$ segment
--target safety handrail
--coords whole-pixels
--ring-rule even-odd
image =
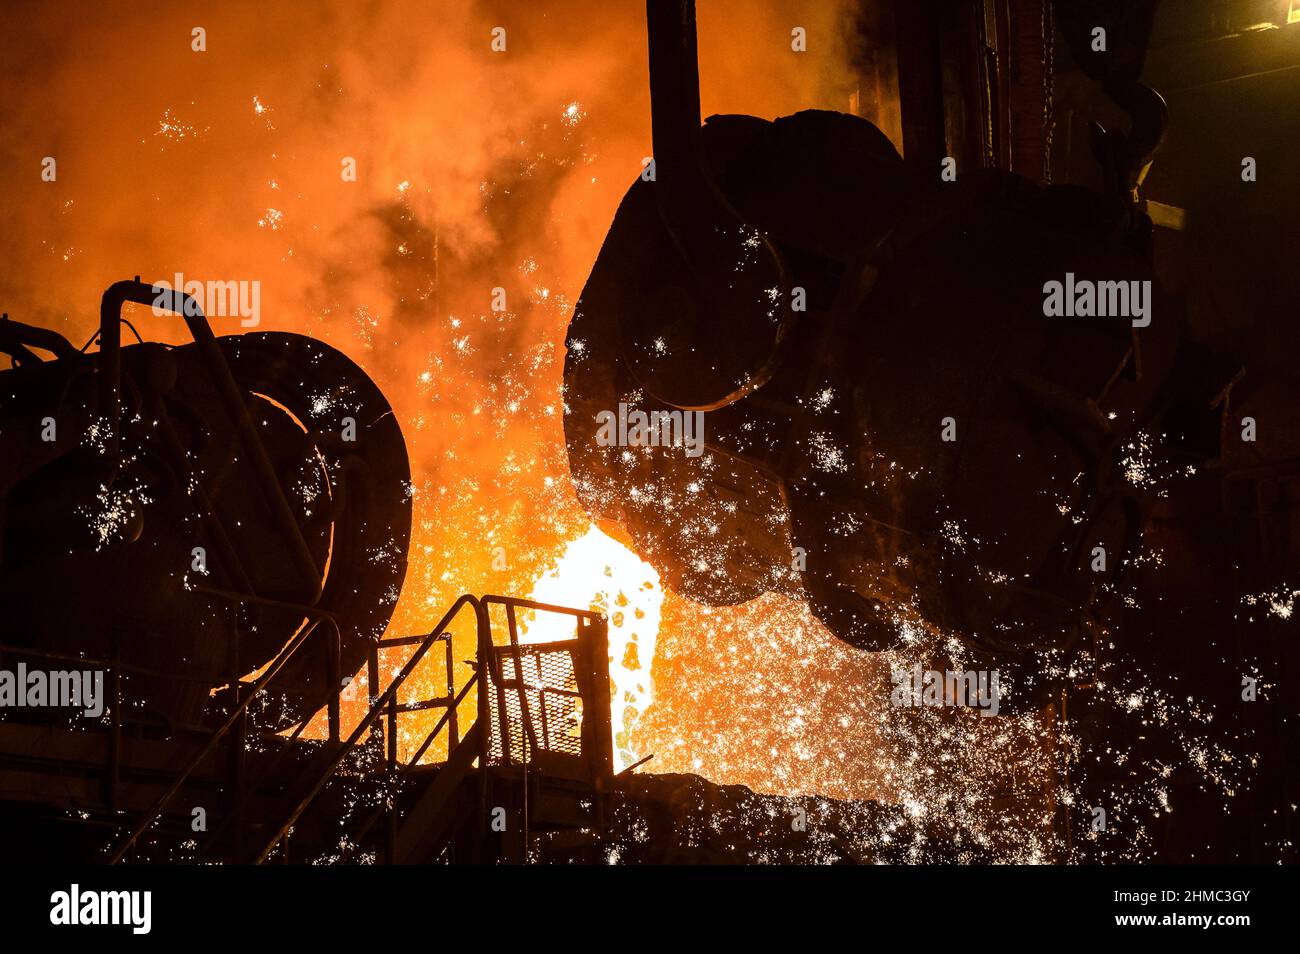
[[[252,702],[276,676],[322,621],[334,623],[327,618],[319,617],[306,623],[297,635],[277,656],[254,685],[252,691],[236,706],[227,719],[209,738],[207,742],[176,777],[165,792],[146,815],[136,826],[123,844],[110,857],[109,864],[119,863],[147,829],[152,825],[186,781],[244,714]]]
[[[479,675],[477,671],[465,684],[452,701],[443,715],[416,752],[406,763],[407,769],[415,766],[452,716],[471,688],[479,682]]]
[[[262,864],[312,803],[345,760],[360,739],[386,711],[401,686],[417,667],[431,646],[442,637],[447,628],[465,605],[471,605],[475,608],[480,644],[484,638],[481,602],[469,593],[458,598],[439,623],[423,640],[399,673],[372,705],[368,712],[322,772],[307,794],[300,799],[284,822],[267,842],[256,857],[254,864]]]
[[[507,607],[512,631],[510,650],[518,668],[521,648],[515,630],[514,610],[518,608],[567,615],[593,623],[603,617],[599,612],[555,605],[521,598],[487,595],[478,598],[466,593],[458,598],[430,633],[422,637],[398,637],[376,641],[378,649],[419,643],[418,647],[384,691],[376,697],[367,713],[324,768],[309,790],[298,801],[288,816],[256,856],[255,864],[264,863],[333,777],[362,737],[386,714],[394,721],[398,712],[418,710],[397,703],[397,693],[436,642],[446,641],[450,660],[451,646],[448,628],[465,606],[472,606],[475,612],[478,665],[474,674],[455,695],[445,699],[427,700],[427,707],[445,702],[445,712],[412,757],[401,768],[409,769],[415,766],[447,724],[455,719],[459,707],[473,687],[478,687],[479,721],[487,727],[487,687],[493,682],[500,688],[506,684],[501,671],[501,663],[492,643],[489,605],[499,605]],[[490,748],[490,732],[480,728],[478,740],[480,766],[486,765]]]
[[[241,689],[255,684],[241,680],[231,680],[213,673],[186,674],[166,671],[112,659],[91,657],[34,647],[5,643],[0,643],[0,652],[20,656],[29,656],[55,661],[78,663],[81,668],[98,669],[167,679],[171,681],[206,685],[223,684],[238,685]]]

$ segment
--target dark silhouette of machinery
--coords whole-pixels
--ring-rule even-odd
[[[1242,701],[1253,671],[1295,684],[1286,628],[1297,569],[1295,374],[1272,356],[1295,337],[1285,309],[1258,308],[1250,339],[1232,340],[1233,310],[1190,297],[1233,299],[1221,278],[1229,244],[1200,190],[1222,188],[1246,232],[1266,207],[1279,225],[1249,239],[1251,250],[1277,244],[1295,213],[1294,176],[1264,194],[1235,182],[1239,158],[1201,157],[1198,103],[1219,102],[1218,123],[1254,133],[1222,151],[1256,152],[1272,141],[1273,94],[1253,85],[1248,119],[1224,124],[1227,83],[1244,90],[1264,55],[1293,64],[1295,34],[1242,32],[1263,8],[1208,0],[1169,8],[1158,73],[1183,87],[1181,196],[1208,210],[1206,230],[1185,241],[1178,209],[1147,200],[1143,184],[1166,134],[1166,101],[1142,81],[1155,20],[1156,0],[912,0],[860,5],[888,19],[868,41],[867,89],[896,65],[903,157],[878,127],[854,114],[808,110],[771,121],[737,114],[700,117],[692,0],[648,0],[654,164],[623,198],[567,330],[565,433],[574,482],[589,513],[634,546],[677,592],[710,605],[735,604],[772,591],[803,600],[834,635],[857,647],[931,659],[935,667],[1001,671],[1004,714],[1036,710],[1072,741],[1059,751],[1058,771],[1069,775],[1073,750],[1089,765],[1052,822],[1065,858],[1109,860],[1133,850],[1137,822],[1116,825],[1103,840],[1073,839],[1077,809],[1153,784],[1136,766],[1172,777],[1178,809],[1148,832],[1163,859],[1253,861],[1294,855],[1293,694],[1284,689],[1266,705]],[[1045,313],[1046,282],[1151,282],[1150,319],[1054,317]],[[1187,728],[1213,722],[1215,744],[1248,748],[1250,808],[1232,815],[1187,750]],[[1131,699],[1186,700],[1188,725],[1152,731],[1149,711]],[[703,413],[704,453],[672,445],[674,416]],[[600,429],[608,413],[643,416],[621,446]],[[1275,253],[1242,273],[1293,287]],[[1050,184],[1057,159],[1079,184]],[[1190,52],[1169,36],[1210,37]],[[1270,616],[1260,593],[1285,594]],[[1267,419],[1267,440],[1247,432]]]
[[[408,455],[393,411],[375,384],[342,353],[305,336],[280,332],[214,337],[197,300],[138,280],[115,283],[103,294],[97,353],[85,355],[56,333],[3,318],[0,346],[15,366],[0,375],[0,654],[10,671],[92,670],[104,678],[98,713],[45,704],[0,714],[0,827],[6,840],[66,859],[176,862],[524,860],[535,833],[592,828],[600,819],[612,765],[605,621],[595,612],[496,596],[462,596],[429,633],[384,637],[405,574],[411,499]],[[195,341],[176,348],[146,342],[121,347],[122,306],[130,301],[182,315]],[[522,645],[516,616],[539,611],[573,619],[573,638]],[[343,734],[341,696],[364,666],[370,699],[356,725]],[[471,616],[476,652],[466,679],[453,653],[451,625]],[[442,713],[413,753],[398,748],[411,718]],[[431,698],[410,698],[432,668],[446,690]],[[508,834],[489,828],[489,806],[513,814]],[[323,739],[301,737],[322,708],[329,722]],[[502,646],[492,636],[494,607],[510,639]],[[384,671],[393,651],[406,654],[398,671]]]
[[[293,726],[325,705],[342,678],[356,673],[387,623],[403,580],[410,522],[409,465],[399,426],[379,388],[346,356],[311,337],[266,332],[216,339],[194,298],[137,281],[118,282],[106,291],[101,306],[98,353],[85,356],[56,333],[7,320],[0,324],[0,349],[14,357],[14,369],[0,373],[3,444],[0,469],[0,642],[139,666],[171,677],[132,676],[139,707],[166,722],[201,723],[213,689],[263,668],[284,648],[302,624],[304,608],[328,614],[333,630],[291,658],[263,715],[268,726]],[[195,341],[179,348],[144,342],[120,346],[121,308],[127,301],[164,308],[183,317]],[[52,351],[55,361],[41,361],[32,348]]]
[[[1249,660],[1279,661],[1294,676],[1279,623],[1242,623],[1243,578],[1259,600],[1295,575],[1300,444],[1293,421],[1294,389],[1195,343],[1154,273],[1152,227],[1139,191],[1164,129],[1164,101],[1139,81],[1154,5],[1150,0],[1079,0],[894,4],[905,162],[882,131],[858,116],[811,110],[772,121],[732,114],[700,122],[693,0],[647,0],[655,163],[624,197],[570,324],[565,372],[565,432],[575,485],[592,517],[617,525],[677,592],[711,604],[733,604],[772,591],[803,598],[837,638],[874,651],[916,634],[925,651],[1004,671],[1005,711],[1069,699],[1071,731],[1096,743],[1133,736],[1169,766],[1184,828],[1161,852],[1202,860],[1205,830],[1229,831],[1220,802],[1188,794],[1184,755],[1086,691],[1105,652],[1157,674],[1219,706],[1221,732],[1249,729],[1265,740],[1263,779],[1216,857],[1261,860],[1271,844],[1294,846],[1294,790],[1279,709],[1230,713]],[[410,521],[409,464],[400,429],[381,392],[348,357],[308,337],[277,332],[215,338],[195,300],[136,280],[113,284],[101,303],[98,353],[88,355],[51,331],[0,318],[0,349],[15,365],[0,376],[0,649],[5,665],[104,669],[110,682],[105,716],[82,723],[46,711],[0,714],[0,818],[6,843],[85,860],[526,860],[536,831],[563,832],[558,851],[601,860],[613,776],[605,622],[597,613],[503,597],[463,595],[426,635],[383,637],[404,576]],[[1079,69],[1128,115],[1126,129],[1091,129],[1101,188],[1046,184],[1053,11]],[[1043,285],[1069,275],[1076,281],[1151,283],[1150,320],[1046,317]],[[671,424],[673,415],[704,413],[706,450],[601,443],[598,416],[626,407]],[[121,345],[123,304],[161,306],[185,319],[194,343]],[[573,639],[522,645],[515,614],[548,611],[574,619]],[[1161,461],[1199,476],[1176,494],[1148,492],[1149,436],[1159,435]],[[340,692],[365,667],[369,706],[348,735],[341,730]],[[477,647],[468,679],[458,679],[450,626],[472,612]],[[413,755],[399,757],[399,718],[442,713]],[[446,694],[415,701],[399,693],[440,663]],[[1234,414],[1270,423],[1266,442],[1229,441]],[[411,651],[392,679],[383,678],[380,653]],[[1087,38],[1099,24],[1110,32],[1109,56],[1095,56]],[[300,738],[322,707],[329,713],[325,739]],[[508,834],[488,829],[489,805],[512,813]],[[1129,770],[1117,765],[1087,782],[1097,792]],[[213,827],[195,837],[193,806],[210,809]],[[508,642],[493,639],[492,608],[503,615]],[[1152,539],[1169,564],[1136,558]],[[1060,857],[1078,860],[1065,823]],[[1161,596],[1125,604],[1134,589]]]
[[[675,589],[705,603],[737,603],[771,590],[804,597],[835,636],[873,651],[895,646],[908,623],[960,639],[968,655],[1020,674],[1019,701],[1042,704],[1048,658],[1059,668],[1094,636],[1092,627],[1134,552],[1142,516],[1121,453],[1144,428],[1159,428],[1190,439],[1218,426],[1211,399],[1228,380],[1183,346],[1176,308],[1153,279],[1150,220],[1137,203],[1136,187],[1163,133],[1163,102],[1138,80],[1153,4],[1092,4],[1089,13],[1058,3],[1072,42],[1100,22],[1112,25],[1113,53],[1087,68],[1133,119],[1127,133],[1094,129],[1096,153],[1108,173],[1106,191],[1044,184],[1007,169],[1002,157],[1044,140],[1044,95],[1033,96],[1004,130],[992,121],[1005,113],[986,104],[966,128],[976,145],[955,149],[953,105],[945,103],[929,33],[942,21],[898,4],[899,62],[908,163],[874,125],[853,115],[812,110],[770,121],[739,115],[712,116],[700,126],[693,2],[649,0],[654,166],[623,199],[571,322],[565,373],[567,446],[579,495],[595,518],[618,524]],[[1045,318],[1043,284],[1070,274],[1077,280],[1154,283],[1149,326],[1118,317]],[[679,447],[608,446],[596,440],[596,416],[624,404],[652,416],[704,411],[707,453],[691,458]],[[1041,29],[1021,51],[1021,70],[1051,81]],[[981,77],[996,91],[1007,78],[995,69]]]

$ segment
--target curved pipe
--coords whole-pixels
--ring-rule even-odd
[[[309,588],[308,604],[315,604],[323,591],[323,580],[286,498],[273,465],[258,435],[241,390],[234,378],[201,307],[195,299],[181,291],[143,283],[137,275],[134,280],[116,282],[106,290],[101,300],[100,319],[100,348],[98,356],[100,411],[108,420],[107,446],[112,457],[119,460],[121,368],[121,308],[128,301],[171,311],[183,317],[228,414],[233,420],[301,576]]]
[[[120,403],[121,377],[121,310],[126,301],[161,308],[183,315],[196,342],[200,341],[199,325],[212,337],[211,331],[197,301],[184,293],[142,283],[137,275],[134,280],[118,281],[106,289],[101,299],[99,340],[100,344],[98,355],[100,411],[108,417],[108,440],[112,455],[117,456],[121,411]]]
[[[1164,142],[1168,119],[1168,107],[1163,97],[1155,90],[1143,83],[1135,82],[1126,84],[1103,84],[1103,91],[1129,114],[1131,121],[1130,131],[1118,139],[1115,150],[1116,178],[1115,187],[1131,197],[1138,189],[1149,165]]]
[[[0,353],[6,353],[15,359],[15,364],[39,363],[42,359],[28,350],[27,346],[50,352],[58,359],[77,357],[80,353],[64,336],[52,330],[29,325],[12,320],[5,313],[0,316]]]

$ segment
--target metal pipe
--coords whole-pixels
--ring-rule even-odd
[[[100,349],[98,356],[100,413],[108,418],[107,446],[113,459],[118,459],[120,434],[121,346],[121,309],[127,301],[168,310],[183,316],[227,412],[234,422],[295,563],[310,592],[307,602],[314,605],[323,591],[323,580],[286,498],[273,465],[258,435],[244,397],[198,302],[181,291],[142,283],[137,275],[136,280],[116,282],[106,290],[101,300],[100,319]]]
[[[652,393],[666,402],[686,409],[709,410],[724,406],[764,384],[774,371],[778,351],[792,320],[787,269],[778,248],[756,228],[748,224],[717,187],[704,152],[700,132],[700,104],[694,0],[646,0],[654,166],[653,193],[662,222],[681,255],[682,266],[693,279],[698,303],[690,336],[697,350],[707,351],[720,339],[734,342],[733,351],[745,353],[739,383],[731,373],[710,376],[698,371],[684,378],[672,366],[642,365],[638,373]],[[637,341],[656,339],[661,329],[654,324],[633,330]],[[663,315],[662,324],[682,323],[682,314]],[[774,324],[768,316],[777,301],[781,312]]]
[[[480,674],[475,672],[451,701],[443,715],[416,752],[406,763],[406,768],[412,768],[416,766],[434,740],[440,732],[444,725],[450,723],[454,725],[459,704],[462,702],[471,687],[477,684]],[[449,739],[449,754],[454,748]]]
[[[15,363],[40,362],[40,358],[25,349],[24,345],[51,352],[58,359],[78,357],[80,353],[64,336],[52,330],[29,325],[10,319],[7,313],[0,314],[0,352],[8,353],[15,358]]]
[[[647,14],[652,130],[657,191],[662,204],[666,199],[687,200],[690,194],[715,192],[704,170],[703,156],[699,140],[700,114],[698,60],[694,0],[647,0]]]

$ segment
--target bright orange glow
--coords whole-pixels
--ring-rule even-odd
[[[653,699],[652,664],[664,597],[657,572],[628,549],[593,526],[583,536],[569,543],[553,568],[538,580],[529,597],[540,602],[601,610],[608,620],[608,630],[612,697],[611,711],[616,771],[631,765],[640,757],[633,744],[635,726]],[[552,614],[537,614],[520,637],[526,642],[539,642],[567,638],[573,633],[570,619]]]
[[[626,552],[594,539],[570,481],[562,428],[564,331],[619,202],[651,151],[644,4],[558,0],[542,4],[435,4],[406,0],[269,5],[244,1],[193,11],[122,4],[46,5],[0,36],[0,71],[25,94],[0,104],[0,121],[13,148],[0,152],[6,222],[0,233],[0,305],[15,319],[56,328],[79,345],[91,335],[102,289],[121,278],[259,281],[261,324],[244,329],[237,318],[213,319],[217,335],[267,330],[306,333],[343,350],[375,380],[394,407],[412,458],[414,522],[407,577],[389,635],[425,633],[462,592],[527,595],[555,585],[583,606],[608,578],[579,582],[583,569],[630,565]],[[840,726],[842,699],[868,699],[858,682],[877,667],[838,644],[796,604],[770,598],[739,608],[709,610],[657,589],[664,618],[657,631],[628,611],[636,636],[616,645],[614,722],[620,762],[654,753],[646,771],[685,771],[774,791],[866,794],[873,789],[873,710],[858,702],[851,732]],[[843,3],[748,0],[699,3],[702,114],[741,112],[773,119],[805,108],[845,109],[858,85],[844,55]],[[147,338],[186,342],[180,323],[128,307],[127,316]],[[431,659],[402,697],[428,698],[445,692],[441,663]],[[365,711],[365,671],[345,691],[344,727]],[[439,713],[403,717],[403,739],[417,746]],[[457,683],[475,649],[470,626],[456,628]],[[385,652],[381,674],[390,679],[410,652]],[[807,53],[789,50],[793,25],[807,29]],[[507,28],[508,52],[491,51],[492,28]],[[41,181],[41,158],[57,158],[57,181]],[[206,52],[190,48],[195,26],[206,29]],[[497,287],[506,291],[504,312],[491,308]],[[355,182],[343,177],[348,158],[355,160]],[[618,576],[629,601],[641,592]]]

